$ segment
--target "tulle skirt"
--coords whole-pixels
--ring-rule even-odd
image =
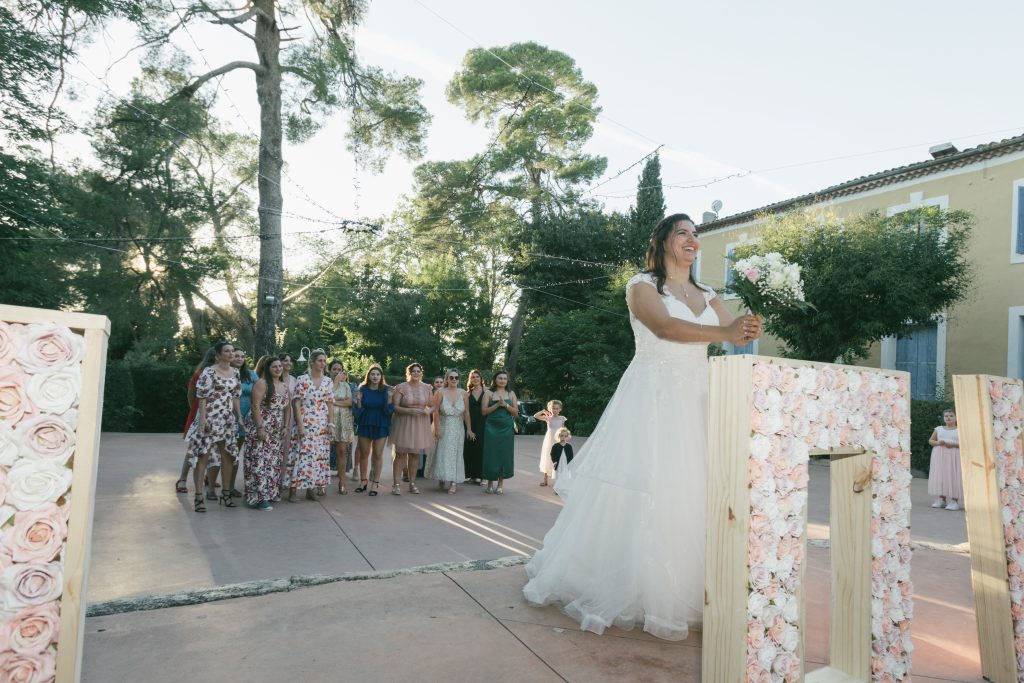
[[[928,494],[934,496],[942,496],[950,499],[963,500],[963,487],[961,465],[959,448],[950,448],[938,446],[933,448],[930,461],[928,484]]]
[[[557,603],[586,630],[601,634],[609,625],[629,630],[637,625],[658,638],[684,640],[690,627],[701,625],[704,599],[707,432],[707,363],[705,346],[696,345],[671,359],[652,354],[637,355],[624,374],[597,427],[568,468],[571,476],[557,478],[555,489],[567,502],[539,551],[525,567],[530,579],[524,588],[524,597],[533,604]]]

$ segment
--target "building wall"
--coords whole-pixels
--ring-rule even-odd
[[[1012,256],[1016,183],[1024,185],[1024,151],[868,191],[814,204],[809,208],[830,208],[841,217],[878,209],[889,214],[922,205],[937,205],[951,210],[964,209],[973,213],[975,224],[968,256],[975,269],[974,287],[968,298],[948,312],[945,333],[945,376],[979,373],[1024,377],[1024,326],[1024,258]],[[712,228],[702,234],[701,279],[719,290],[725,285],[726,245],[757,237],[761,221],[754,220],[741,224]],[[877,343],[864,364],[877,367],[891,355]],[[757,351],[761,355],[778,355],[780,345],[776,340],[768,338],[760,340]],[[1008,359],[1012,313],[1017,347],[1013,349],[1013,360]],[[737,302],[731,301],[730,308],[738,310]]]

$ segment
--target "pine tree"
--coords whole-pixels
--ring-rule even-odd
[[[655,226],[665,215],[666,208],[662,184],[660,158],[656,151],[646,162],[638,181],[637,205],[630,208],[628,232],[625,240],[626,252],[629,256],[629,260],[642,266],[651,234]]]

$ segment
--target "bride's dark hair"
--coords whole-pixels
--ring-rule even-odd
[[[667,274],[664,263],[665,255],[665,243],[676,224],[682,221],[694,222],[686,213],[677,213],[666,216],[654,228],[646,254],[646,272],[655,276],[657,292],[664,297],[664,284]],[[691,267],[689,275],[690,281],[697,287],[706,291],[710,291],[708,287],[696,281]]]

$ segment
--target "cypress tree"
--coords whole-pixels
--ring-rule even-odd
[[[635,207],[631,207],[629,213],[629,233],[626,237],[626,253],[630,256],[629,260],[642,265],[651,233],[658,221],[665,216],[666,209],[663,190],[659,155],[655,153],[646,161],[638,182],[638,190]]]

